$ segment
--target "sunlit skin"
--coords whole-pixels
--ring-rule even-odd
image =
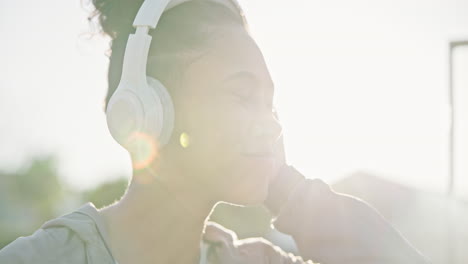
[[[152,137],[146,133],[140,132],[136,132],[131,134],[126,143],[126,147],[130,153],[132,149],[136,150],[139,154],[138,156],[134,155],[132,159],[132,166],[134,170],[141,170],[147,167],[158,158],[158,154],[159,150],[156,140]]]
[[[182,90],[171,91],[176,111],[174,131],[169,144],[160,149],[155,158],[146,169],[134,170],[133,181],[124,197],[117,203],[100,211],[108,228],[111,250],[120,264],[133,263],[196,263],[199,256],[199,245],[205,221],[214,206],[221,201],[244,205],[257,205],[262,203],[266,197],[269,182],[281,164],[271,153],[282,131],[272,112],[273,91],[274,87],[262,54],[254,42],[241,26],[225,29],[213,42],[214,46],[202,57],[198,59],[189,66],[182,81]],[[187,138],[183,140],[187,144],[181,145],[181,133],[186,133]]]

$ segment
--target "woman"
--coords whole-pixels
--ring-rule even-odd
[[[1,263],[224,263],[310,263],[317,261],[324,263],[426,263],[425,259],[396,231],[368,205],[354,198],[333,192],[325,183],[317,180],[307,180],[292,167],[286,165],[282,149],[281,128],[273,110],[273,84],[261,53],[248,31],[242,12],[229,0],[194,0],[177,5],[164,13],[157,27],[152,33],[153,39],[148,61],[148,75],[157,78],[168,88],[175,107],[175,124],[169,143],[160,148],[156,142],[145,156],[128,146],[134,168],[133,178],[125,195],[116,203],[100,210],[89,204],[68,215],[47,222],[30,237],[19,238],[0,252]],[[257,205],[263,203],[276,216],[274,223],[279,230],[294,236],[302,257],[288,254],[264,239],[252,239],[238,240],[233,232],[215,223],[206,223],[207,218],[215,205],[221,201],[241,205]],[[134,16],[142,1],[93,0],[102,31],[112,38],[108,80],[109,84],[108,101],[119,81],[124,49]]]

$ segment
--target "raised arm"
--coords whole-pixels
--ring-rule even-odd
[[[351,196],[338,193],[334,191],[323,181],[316,179],[307,179],[293,167],[284,165],[270,187],[269,194],[265,203],[266,207],[276,216],[273,220],[274,227],[282,232],[289,234],[295,239],[302,257],[306,259],[311,259],[322,264],[368,264],[372,263],[387,264],[406,263],[410,264],[429,263],[427,259],[421,254],[371,206],[363,201]]]

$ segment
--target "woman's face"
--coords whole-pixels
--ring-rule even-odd
[[[186,148],[179,146],[171,158],[183,172],[185,180],[212,193],[216,199],[237,204],[259,204],[266,198],[269,180],[277,170],[272,150],[281,133],[281,128],[274,115],[272,104],[274,89],[273,84],[261,52],[255,43],[242,27],[228,29],[224,35],[214,40],[214,48],[190,65],[184,75],[183,86],[174,97],[174,101],[176,113],[174,133],[171,140],[174,144],[178,144],[180,133],[185,132],[189,138],[189,143]]]

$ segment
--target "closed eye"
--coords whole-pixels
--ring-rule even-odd
[[[274,89],[272,83],[268,83],[270,84],[264,91],[262,88],[262,84],[256,76],[256,75],[248,71],[240,71],[230,75],[223,80],[223,84],[230,94],[234,95],[237,99],[246,101],[244,103],[255,103],[257,99],[262,98],[262,92],[267,102],[265,107],[273,108],[273,93]],[[257,101],[261,104],[260,100]]]

